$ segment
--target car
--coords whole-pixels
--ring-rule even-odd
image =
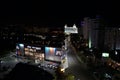
[[[40,68],[41,68],[41,64],[36,65]]]
[[[47,64],[47,67],[51,69],[52,69],[52,65],[51,64]]]
[[[52,67],[55,71],[57,68],[57,66],[53,65]]]

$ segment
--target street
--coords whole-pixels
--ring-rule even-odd
[[[94,80],[94,79],[89,73],[89,71],[87,71],[87,66],[85,65],[86,64],[79,61],[75,52],[76,52],[73,46],[71,45],[69,45],[68,48],[67,54],[68,62],[68,66],[69,66],[66,70],[65,72],[67,73],[71,73],[75,76],[75,80],[79,79],[78,80],[80,79],[81,80]]]

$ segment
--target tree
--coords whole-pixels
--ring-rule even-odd
[[[70,74],[66,75],[66,76],[65,80],[75,80],[75,76],[73,74]]]
[[[56,77],[57,80],[63,80],[64,78],[64,73],[65,72],[61,71],[61,67],[59,65],[55,71]]]

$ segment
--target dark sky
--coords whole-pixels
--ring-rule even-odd
[[[12,1],[5,1],[0,3],[0,18],[1,22],[0,23],[19,23],[34,24],[38,24],[48,26],[63,26],[64,24],[73,25],[75,23],[79,25],[80,21],[85,17],[95,17],[96,15],[100,15],[106,20],[110,23],[115,24],[119,24],[120,13],[119,9],[120,10],[119,2],[116,2],[111,0],[107,1],[103,0],[97,1],[99,0],[94,1],[90,0],[81,0],[77,1],[73,0],[74,1],[67,0],[69,1],[55,0],[51,0],[42,2],[25,1],[16,1],[18,2]]]

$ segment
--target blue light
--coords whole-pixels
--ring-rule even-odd
[[[49,47],[45,47],[45,54],[49,54]]]

